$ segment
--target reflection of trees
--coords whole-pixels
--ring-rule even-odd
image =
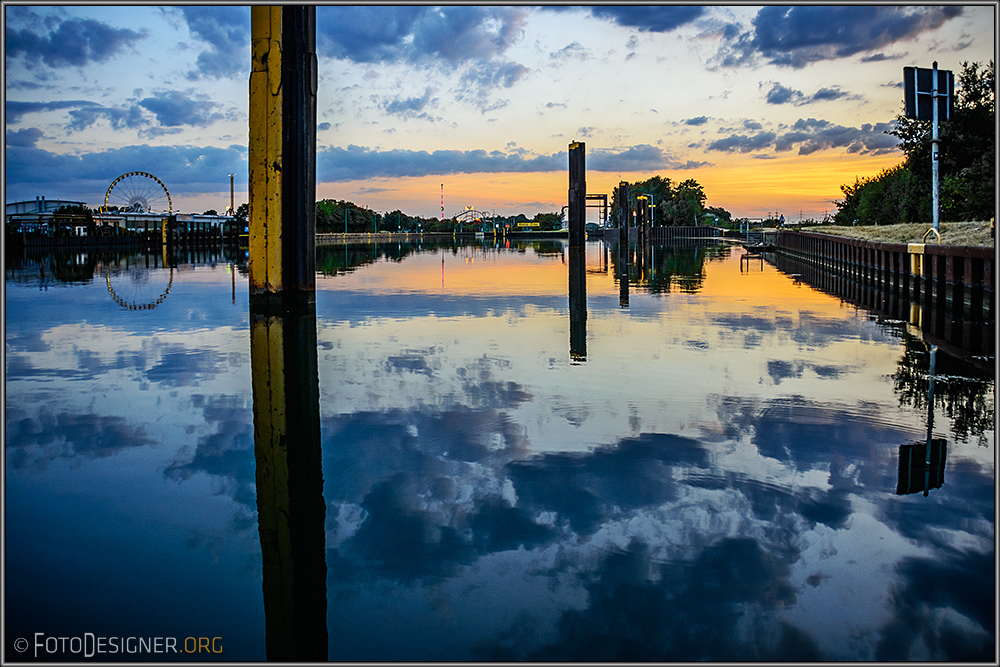
[[[478,243],[464,243],[456,244],[450,239],[442,242],[412,241],[397,241],[336,245],[317,246],[316,251],[317,272],[321,275],[330,276],[353,272],[360,267],[376,263],[381,260],[399,262],[411,255],[421,253],[433,253],[446,250],[455,256],[461,250],[471,248],[486,252],[497,250],[492,239]],[[501,248],[500,252],[524,253],[530,248],[536,255],[561,256],[564,251],[564,243],[560,240],[517,240],[508,248]]]
[[[519,249],[529,247],[533,249],[537,255],[562,255],[564,248],[562,240],[537,240],[526,242],[516,242]]]
[[[970,436],[978,437],[992,429],[994,424],[993,379],[971,364],[951,356],[939,348],[936,359],[934,400],[936,408],[942,409],[952,423],[952,429],[957,439],[964,441]],[[927,409],[930,357],[928,344],[904,331],[897,331],[903,340],[905,351],[893,376],[893,388],[901,406],[910,406],[919,411]]]
[[[60,249],[55,251],[46,249],[42,252],[5,253],[6,265],[6,280],[18,284],[36,284],[41,280],[69,284],[86,284],[92,282],[96,274],[105,274],[110,268],[119,271],[129,271],[135,268],[159,268],[165,266],[175,266],[181,263],[198,266],[205,265],[215,266],[219,261],[232,262],[246,270],[246,261],[236,249],[222,246],[194,253],[189,252],[167,257],[160,251],[150,252],[125,252],[108,249],[88,249],[84,251]]]
[[[40,281],[51,281],[68,284],[84,284],[92,282],[96,267],[101,259],[93,254],[75,254],[63,253],[40,256],[31,256],[12,261],[8,258],[7,280],[21,284],[36,284]]]
[[[432,252],[446,246],[434,244],[411,242],[394,242],[316,246],[316,265],[318,275],[331,276],[352,272],[362,266],[376,263],[381,259],[399,262],[409,255],[421,252]],[[452,247],[449,242],[446,247]]]
[[[640,245],[630,247],[629,280],[632,284],[644,286],[651,293],[668,293],[675,291],[694,293],[701,289],[705,277],[704,266],[707,261],[728,255],[729,250],[728,246],[707,245],[663,245],[645,246]],[[615,268],[615,275],[621,274],[618,264],[619,254],[617,248],[611,251],[612,264]]]

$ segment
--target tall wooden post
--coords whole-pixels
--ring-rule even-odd
[[[251,6],[252,66],[250,77],[249,168],[249,256],[251,327],[250,338],[259,526],[262,553],[267,659],[283,661],[326,661],[327,655],[325,533],[325,502],[322,495],[315,310],[315,180],[317,67],[315,49],[315,8],[308,6]]]
[[[619,224],[620,235],[627,243],[628,239],[628,230],[630,226],[631,220],[630,190],[629,183],[625,181],[621,181],[616,191],[615,202],[616,213]]]
[[[569,178],[568,211],[569,247],[584,247],[585,241],[586,183],[585,156],[585,142],[574,142],[569,145]]]
[[[251,7],[252,54],[253,62],[250,78],[249,195],[250,219],[249,245],[250,299],[255,307],[268,309],[283,308],[296,303],[315,303],[315,178],[317,69],[315,47],[315,7],[296,5]]]

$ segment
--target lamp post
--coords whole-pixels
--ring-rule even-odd
[[[649,220],[651,226],[655,225],[655,214],[654,195],[647,193],[640,193],[636,195],[636,199],[641,199],[649,201],[648,205],[650,209],[650,216]]]

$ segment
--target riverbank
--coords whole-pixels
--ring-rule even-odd
[[[831,226],[827,225],[803,227],[800,231],[828,234],[885,243],[920,243],[930,227],[930,223],[906,223],[904,224],[873,226]],[[943,222],[939,224],[942,245],[954,245],[995,247],[995,240],[991,234],[991,225],[989,221],[983,222]],[[937,239],[932,233],[927,238],[926,242],[935,243]]]
[[[510,232],[504,236],[485,235],[474,232],[440,233],[425,232],[421,233],[395,232],[360,233],[316,233],[316,245],[331,245],[379,242],[410,242],[414,241],[443,242],[452,240],[471,241],[478,239],[488,239],[492,241],[499,239],[515,240],[568,238],[568,230],[556,230],[552,231],[526,231]]]

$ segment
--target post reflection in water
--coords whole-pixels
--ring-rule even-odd
[[[619,277],[619,306],[624,309],[629,307],[629,261],[630,257],[628,241],[620,241],[618,247],[618,260],[617,265]]]
[[[263,591],[266,622],[266,652],[268,660],[326,661],[328,650],[326,615],[325,508],[321,462],[315,308],[308,305],[295,312],[272,316],[251,312],[250,335],[258,523],[263,563]]]
[[[571,247],[569,249],[569,287],[570,333],[570,354],[573,361],[581,362],[586,360],[587,352],[586,338],[587,334],[587,303],[586,280],[586,249],[582,247]]]

